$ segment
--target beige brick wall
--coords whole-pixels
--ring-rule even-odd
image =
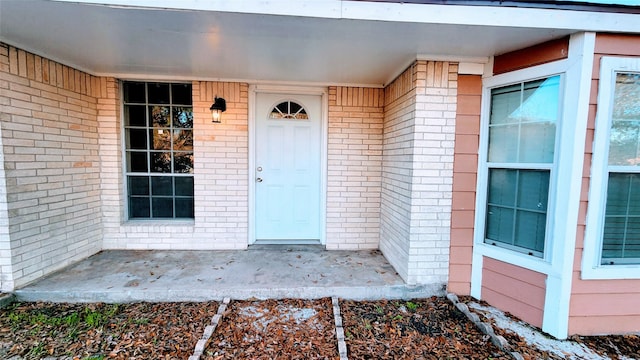
[[[328,92],[329,115],[328,138],[327,232],[326,249],[377,249],[379,244],[380,220],[380,202],[382,159],[382,136],[384,113],[384,90],[371,88],[339,87],[331,86]]]
[[[454,146],[458,64],[453,63],[429,61],[417,61],[385,89],[385,108],[380,248],[401,276],[409,283],[433,284],[446,283],[448,274]]]
[[[97,117],[97,99],[99,92],[99,79],[69,67],[0,43],[0,120],[2,136],[2,155],[6,193],[0,194],[0,264],[2,272],[0,276],[2,290],[10,290],[101,250],[100,185],[100,172],[98,152]]]
[[[104,115],[105,124],[101,129],[101,152],[104,170],[111,174],[103,179],[104,229],[104,249],[243,249],[247,247],[248,239],[248,85],[243,83],[217,82],[202,82],[196,81],[192,83],[194,116],[194,173],[195,217],[194,221],[128,221],[123,218],[126,196],[123,192],[123,181],[121,148],[120,101],[119,95],[111,97],[117,93],[117,83],[113,83],[114,92],[109,94],[109,98],[103,100],[100,116]],[[209,108],[216,95],[227,100],[227,108],[221,124],[212,124]]]

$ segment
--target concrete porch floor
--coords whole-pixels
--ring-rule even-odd
[[[335,296],[348,299],[415,298],[444,294],[440,285],[406,285],[379,251],[329,251],[313,246],[265,246],[252,247],[245,251],[160,251],[110,250],[101,252],[14,292],[19,301],[79,302],[194,301],[222,300],[225,296],[234,299],[259,298],[317,298]]]

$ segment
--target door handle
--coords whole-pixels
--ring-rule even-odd
[[[260,183],[263,182],[263,179],[259,177],[257,179],[256,177],[256,182]]]

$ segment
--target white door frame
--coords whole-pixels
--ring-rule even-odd
[[[248,175],[248,244],[251,245],[255,243],[256,239],[256,232],[255,187],[256,183],[255,178],[256,154],[255,155],[256,141],[256,118],[255,114],[257,93],[278,93],[296,95],[317,95],[321,96],[321,105],[320,164],[320,242],[323,246],[326,244],[327,174],[328,134],[328,90],[324,87],[314,87],[258,84],[260,85],[249,85],[248,102]]]

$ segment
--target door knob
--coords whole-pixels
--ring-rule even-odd
[[[263,182],[263,179],[258,177],[257,179],[256,177],[256,182],[260,182],[258,183]]]

